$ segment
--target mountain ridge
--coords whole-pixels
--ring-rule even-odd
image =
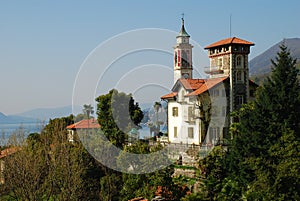
[[[0,112],[0,124],[14,124],[31,123],[35,123],[39,121],[39,119],[32,118],[28,117],[26,117],[15,115],[5,115],[4,113]]]
[[[36,118],[42,120],[47,120],[61,117],[68,116],[71,114],[77,115],[78,114],[82,112],[82,106],[75,106],[69,105],[67,106],[51,108],[38,108],[27,111],[20,113],[19,113],[15,115],[20,116],[32,118]]]
[[[252,59],[249,63],[249,67],[250,75],[253,76],[260,76],[264,74],[267,74],[271,72],[271,65],[272,67],[271,59],[275,59],[277,54],[280,50],[280,45],[284,43],[290,51],[293,58],[297,59],[297,62],[300,62],[300,38],[286,38],[288,39],[284,39],[281,41],[272,46],[268,49],[259,55]]]

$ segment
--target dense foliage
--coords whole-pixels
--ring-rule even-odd
[[[138,103],[134,103],[134,100],[130,94],[128,95],[124,93],[120,92],[116,90],[111,90],[108,94],[99,96],[96,100],[98,101],[98,106],[97,110],[98,120],[101,126],[101,130],[103,131],[105,136],[115,145],[118,147],[123,147],[127,138],[126,135],[132,128],[136,128],[143,118],[143,113],[139,107]]]
[[[175,183],[172,177],[174,170],[173,166],[146,174],[128,174],[115,171],[108,168],[97,162],[86,150],[81,143],[72,143],[67,140],[66,126],[73,123],[74,116],[55,119],[51,120],[41,134],[31,134],[23,144],[18,143],[17,152],[5,158],[5,167],[4,172],[5,184],[0,185],[0,199],[7,200],[125,200],[141,196],[151,199],[157,190],[168,200],[181,200],[185,201],[202,200],[300,200],[300,126],[299,122],[300,100],[299,70],[295,67],[295,61],[285,46],[281,45],[280,50],[273,64],[272,74],[258,90],[255,101],[244,105],[241,109],[233,114],[238,121],[232,125],[230,131],[233,138],[229,147],[216,146],[207,157],[199,161],[199,170],[202,175],[198,177],[199,191],[186,196],[186,191],[183,187]],[[97,113],[102,132],[113,144],[125,151],[137,154],[146,154],[160,150],[161,146],[150,146],[145,143],[139,142],[130,146],[126,146],[126,135],[132,128],[136,128],[143,117],[141,110],[130,95],[113,90],[107,94],[97,97],[98,104]],[[76,118],[89,118],[93,110],[89,105],[85,105],[84,114]],[[142,168],[129,159],[125,158],[125,168]],[[101,141],[100,135],[95,135],[90,146],[97,150],[97,140]],[[104,156],[108,160],[112,157],[124,161],[125,155],[111,156],[109,152]],[[166,156],[156,157],[157,163]]]
[[[204,177],[202,191],[191,195],[183,200],[300,200],[300,126],[299,122],[300,106],[300,98],[299,71],[296,67],[296,62],[291,56],[286,46],[283,43],[280,47],[281,50],[276,57],[276,61],[272,61],[273,65],[272,72],[270,76],[258,90],[255,101],[245,105],[238,111],[233,114],[239,121],[235,123],[231,126],[231,134],[233,138],[231,145],[228,147],[228,151],[224,152],[218,147],[206,158],[200,162],[200,167],[205,172]]]

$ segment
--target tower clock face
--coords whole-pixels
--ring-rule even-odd
[[[182,77],[186,79],[189,78],[189,74],[188,73],[184,73],[183,72]]]

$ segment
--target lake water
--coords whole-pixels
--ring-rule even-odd
[[[24,132],[25,137],[26,136],[31,133],[36,132],[40,132],[41,130],[41,125],[40,125],[37,123],[25,123],[23,124],[0,124],[0,142],[5,143],[11,134],[12,134],[19,131]]]
[[[0,124],[0,143],[7,140],[11,134],[19,130],[23,130],[21,131],[24,132],[25,136],[31,133],[36,132],[40,132],[43,125],[36,123],[27,123],[25,124]],[[153,132],[151,137],[150,133],[150,129],[146,126],[142,126],[142,128],[138,130],[139,132],[139,138],[142,139],[153,137]],[[166,132],[166,130],[162,129],[162,132]]]
[[[150,136],[150,128],[146,126],[142,126],[142,128],[138,130],[139,132],[139,138],[142,139],[149,138],[149,137],[153,137],[153,133],[152,132],[152,136]],[[159,130],[163,133],[166,133],[167,132],[167,128],[166,127],[163,127]]]

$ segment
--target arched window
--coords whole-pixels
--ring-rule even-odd
[[[182,53],[181,57],[182,55],[182,61],[181,64],[182,62],[182,67],[188,67],[189,65],[188,58],[187,54],[185,50],[183,50]]]
[[[236,63],[237,67],[241,67],[242,65],[242,56],[238,56],[236,59]]]

